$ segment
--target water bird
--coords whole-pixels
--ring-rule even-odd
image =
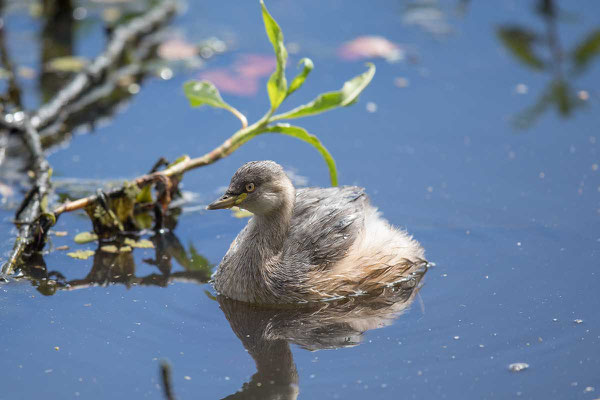
[[[224,195],[206,207],[210,210],[224,209],[236,206],[251,212],[253,216],[242,231],[237,235],[212,278],[215,289],[221,294],[235,300],[261,304],[276,304],[318,302],[371,293],[388,287],[406,278],[408,273],[417,265],[426,265],[424,248],[406,232],[393,227],[379,215],[376,208],[371,205],[363,188],[352,186],[324,188],[295,188],[281,166],[273,161],[253,161],[243,165],[235,172]]]

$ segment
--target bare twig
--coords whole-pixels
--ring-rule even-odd
[[[141,176],[132,181],[140,188],[156,182],[166,177],[173,177],[184,173],[190,170],[205,166],[213,163],[230,154],[253,137],[252,132],[262,133],[260,130],[266,126],[270,115],[268,114],[254,124],[238,131],[219,146],[203,156],[191,159],[187,156],[179,162],[164,170]],[[93,195],[65,203],[53,210],[55,217],[63,213],[78,210],[95,203],[98,199],[98,195]],[[120,188],[109,192],[107,196],[112,197],[122,195],[123,189]]]
[[[94,60],[86,69],[75,76],[73,80],[55,95],[51,100],[30,116],[18,111],[23,118],[14,118],[18,113],[0,116],[0,126],[21,132],[24,142],[32,157],[33,185],[31,191],[25,198],[17,213],[18,235],[8,261],[2,266],[1,274],[10,275],[22,259],[25,252],[31,250],[40,250],[43,246],[47,230],[54,222],[54,216],[47,211],[48,195],[50,191],[50,167],[45,158],[40,140],[39,130],[62,118],[66,118],[65,115],[80,98],[95,85],[103,80],[108,71],[123,57],[128,45],[151,32],[166,21],[176,10],[177,3],[173,0],[166,0],[143,16],[135,19],[121,27],[117,28],[105,51]]]
[[[47,227],[41,220],[42,215],[46,210],[50,188],[50,167],[44,156],[38,134],[26,116],[24,124],[25,128],[23,136],[24,141],[32,156],[32,169],[34,176],[34,184],[29,194],[25,198],[17,213],[16,217],[19,227],[18,235],[10,257],[8,261],[2,268],[2,273],[7,275],[12,273],[15,267],[21,259],[25,251],[34,244],[40,245]]]

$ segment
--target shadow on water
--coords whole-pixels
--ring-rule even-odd
[[[544,28],[541,32],[525,26],[513,24],[508,24],[498,27],[497,34],[500,41],[512,57],[524,66],[535,72],[550,75],[549,82],[534,104],[516,115],[513,122],[517,128],[527,128],[533,125],[538,118],[553,107],[561,117],[567,118],[584,105],[589,96],[588,92],[574,90],[574,80],[581,76],[588,68],[596,57],[600,55],[600,26],[596,27],[589,32],[578,42],[569,49],[565,48],[560,38],[559,31],[559,22],[569,19],[569,14],[561,9],[554,0],[537,0],[533,9],[536,16],[542,21]],[[517,87],[517,91],[526,92],[526,87]]]

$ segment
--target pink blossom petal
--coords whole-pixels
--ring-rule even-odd
[[[212,82],[221,92],[234,94],[241,96],[250,96],[255,95],[258,91],[258,79],[254,78],[250,78],[235,74],[224,68],[219,68],[205,71],[200,74],[200,78]]]
[[[257,54],[241,54],[233,65],[233,69],[241,75],[246,77],[257,78],[268,76],[276,69],[276,58],[273,56],[269,56]]]

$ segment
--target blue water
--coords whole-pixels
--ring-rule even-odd
[[[299,380],[287,398],[317,399],[476,398],[597,398],[600,390],[600,322],[598,315],[598,252],[600,248],[599,105],[600,60],[592,61],[584,74],[567,78],[575,93],[589,98],[568,117],[550,108],[525,129],[516,129],[512,121],[519,112],[534,104],[552,79],[551,71],[535,71],[517,60],[503,46],[496,33],[501,25],[519,25],[545,33],[544,19],[533,11],[535,1],[469,2],[439,2],[449,33],[438,35],[406,22],[409,2],[281,1],[268,2],[269,9],[282,27],[287,43],[296,43],[301,50],[290,56],[288,77],[301,56],[310,56],[316,65],[303,88],[282,106],[284,110],[313,98],[318,93],[339,88],[344,80],[365,71],[364,60],[346,61],[337,56],[338,46],[359,36],[380,35],[408,50],[408,60],[392,64],[376,57],[377,74],[356,105],[297,122],[318,136],[336,158],[341,183],[364,186],[372,201],[392,224],[406,228],[426,249],[428,259],[437,264],[428,271],[409,308],[390,325],[365,332],[359,346],[311,352],[289,340]],[[46,398],[162,398],[158,368],[160,359],[170,361],[177,398],[223,398],[240,390],[258,369],[219,306],[206,292],[215,294],[209,284],[175,282],[166,287],[116,284],[42,295],[27,279],[0,285],[0,399]],[[214,148],[238,128],[239,121],[222,111],[189,108],[181,88],[184,81],[199,76],[200,70],[178,69],[172,80],[149,79],[110,124],[98,126],[92,134],[75,135],[65,148],[53,148],[49,158],[57,178],[127,179],[146,172],[158,157],[198,156]],[[271,54],[256,2],[223,3],[191,2],[171,26],[191,41],[213,36],[231,39],[229,51],[208,61],[205,68],[229,67],[240,54]],[[237,167],[249,160],[273,159],[317,187],[329,185],[326,165],[311,147],[288,137],[260,136],[216,164],[185,174],[184,189],[198,194],[196,204],[205,204],[217,197]],[[190,245],[216,266],[245,222],[226,212],[184,212],[174,232],[189,254]],[[559,1],[558,36],[566,53],[600,25],[600,7],[593,0],[574,4]],[[37,37],[41,24],[18,6],[3,18],[15,62],[38,68]],[[60,271],[68,281],[87,277],[93,260],[74,260],[55,250],[44,257],[48,270]],[[76,54],[93,57],[104,45],[98,11],[90,12],[88,28],[77,30]],[[67,237],[52,237],[53,246],[68,245],[73,249],[95,248],[72,243],[75,233],[92,229],[88,221],[76,213],[62,216],[54,229],[68,231]],[[263,77],[259,92],[251,96],[222,95],[254,121],[269,107]],[[155,256],[153,249],[136,249],[128,263],[140,278],[160,271],[142,260]],[[6,257],[14,235],[11,220],[14,209],[2,208],[2,257]],[[37,107],[39,100],[34,82],[23,79],[28,108]],[[518,373],[508,371],[508,364],[525,361],[530,368]],[[394,85],[396,78],[406,78],[408,87]],[[518,84],[527,86],[524,94],[517,93]],[[184,268],[173,260],[173,272]]]

